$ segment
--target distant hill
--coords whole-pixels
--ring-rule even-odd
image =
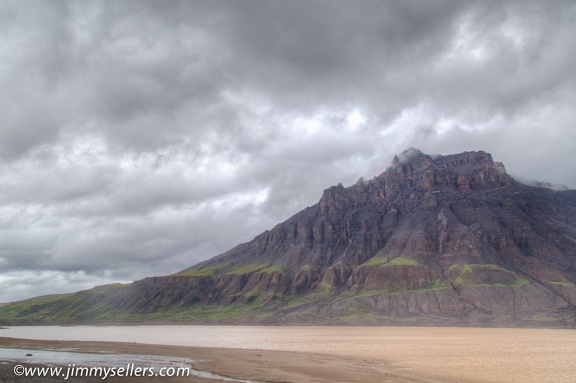
[[[525,185],[510,177],[501,163],[494,162],[490,154],[481,151],[442,156],[429,156],[413,148],[394,157],[391,167],[368,182],[361,179],[351,187],[334,186],[324,190],[320,201],[253,239],[209,260],[173,275],[146,278],[128,285],[107,285],[69,295],[17,302],[0,307],[0,320],[23,323],[123,321],[207,323],[314,324],[351,324],[576,327],[576,190],[561,191]]]

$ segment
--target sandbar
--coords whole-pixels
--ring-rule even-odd
[[[0,347],[4,347],[47,350],[57,350],[94,353],[109,352],[128,354],[161,355],[183,357],[198,360],[192,364],[193,368],[232,378],[257,382],[296,383],[304,382],[325,383],[340,382],[353,383],[357,382],[408,383],[446,383],[450,380],[436,380],[408,373],[404,374],[393,370],[384,361],[359,358],[352,358],[316,353],[303,352],[256,350],[153,345],[134,343],[78,341],[58,341],[34,340],[0,337]],[[9,383],[32,382],[52,383],[59,382],[83,382],[90,383],[103,381],[100,377],[71,378],[67,380],[60,378],[33,378],[15,376],[12,369],[17,362],[0,363],[0,381]],[[137,383],[135,382],[214,383],[218,380],[190,376],[186,377],[109,377],[104,381],[109,382]]]

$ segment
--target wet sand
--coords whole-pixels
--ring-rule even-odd
[[[292,353],[290,357],[281,359],[282,363],[294,361],[304,352],[314,357],[327,355],[353,370],[355,374],[365,374],[376,369],[381,372],[398,376],[404,374],[412,379],[426,379],[444,382],[479,383],[555,383],[576,382],[576,367],[574,356],[576,352],[576,330],[558,329],[412,327],[310,326],[232,326],[140,325],[136,326],[20,326],[1,331],[0,335],[16,338],[54,340],[142,343],[190,347],[194,350],[201,348],[224,348],[230,357],[225,362],[214,366],[223,371],[230,366],[234,367],[232,374],[236,371],[236,361],[248,353],[235,349],[270,350],[261,353],[260,358],[277,351]],[[280,363],[275,364],[269,361],[266,367],[278,370],[291,368]],[[298,369],[309,371],[311,367],[296,364],[290,371],[296,377]],[[262,359],[257,359],[255,364],[249,364],[256,372]],[[296,380],[287,373],[284,380],[293,382],[305,380]],[[318,361],[317,365],[330,364]],[[321,367],[315,367],[319,371],[323,371]]]
[[[83,352],[110,352],[126,354],[166,355],[190,358],[201,361],[193,363],[193,368],[214,373],[219,375],[259,382],[289,382],[298,383],[310,382],[321,383],[340,382],[357,383],[371,382],[394,383],[442,383],[455,382],[451,380],[434,380],[413,374],[395,371],[383,361],[371,359],[351,358],[339,356],[315,353],[256,350],[150,345],[131,343],[29,340],[12,338],[0,338],[0,347],[10,347],[32,349],[44,349]],[[131,383],[141,382],[206,383],[213,383],[217,380],[191,377],[152,377],[148,378],[110,377],[104,381]],[[0,381],[8,383],[40,382],[47,383],[64,382],[63,378],[49,378],[34,379],[23,377],[16,377],[13,372],[13,366],[20,363],[11,362],[6,364],[0,364]],[[72,378],[65,382],[85,383],[102,382],[100,377]]]

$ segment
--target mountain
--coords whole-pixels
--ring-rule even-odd
[[[352,323],[402,325],[515,326],[576,327],[576,190],[561,191],[525,185],[508,176],[503,164],[494,162],[491,155],[482,151],[440,156],[426,155],[416,149],[410,149],[394,157],[390,167],[380,175],[345,188],[340,184],[325,190],[317,204],[305,209],[248,242],[237,246],[225,253],[173,275],[146,278],[127,285],[107,285],[69,295],[22,301],[0,307],[0,320],[22,323],[36,323],[50,321],[172,321],[196,323],[327,324]]]

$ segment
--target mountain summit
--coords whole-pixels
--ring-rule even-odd
[[[152,320],[161,319],[205,323],[341,323],[575,327],[576,320],[576,191],[556,191],[521,184],[508,175],[503,164],[493,161],[491,154],[480,151],[433,157],[412,148],[394,157],[391,166],[381,174],[368,181],[361,179],[347,189],[340,184],[324,190],[320,201],[244,244],[239,245],[225,253],[171,276],[147,278],[124,286],[110,285],[48,300],[30,300],[0,307],[0,319],[25,321],[48,320]]]

